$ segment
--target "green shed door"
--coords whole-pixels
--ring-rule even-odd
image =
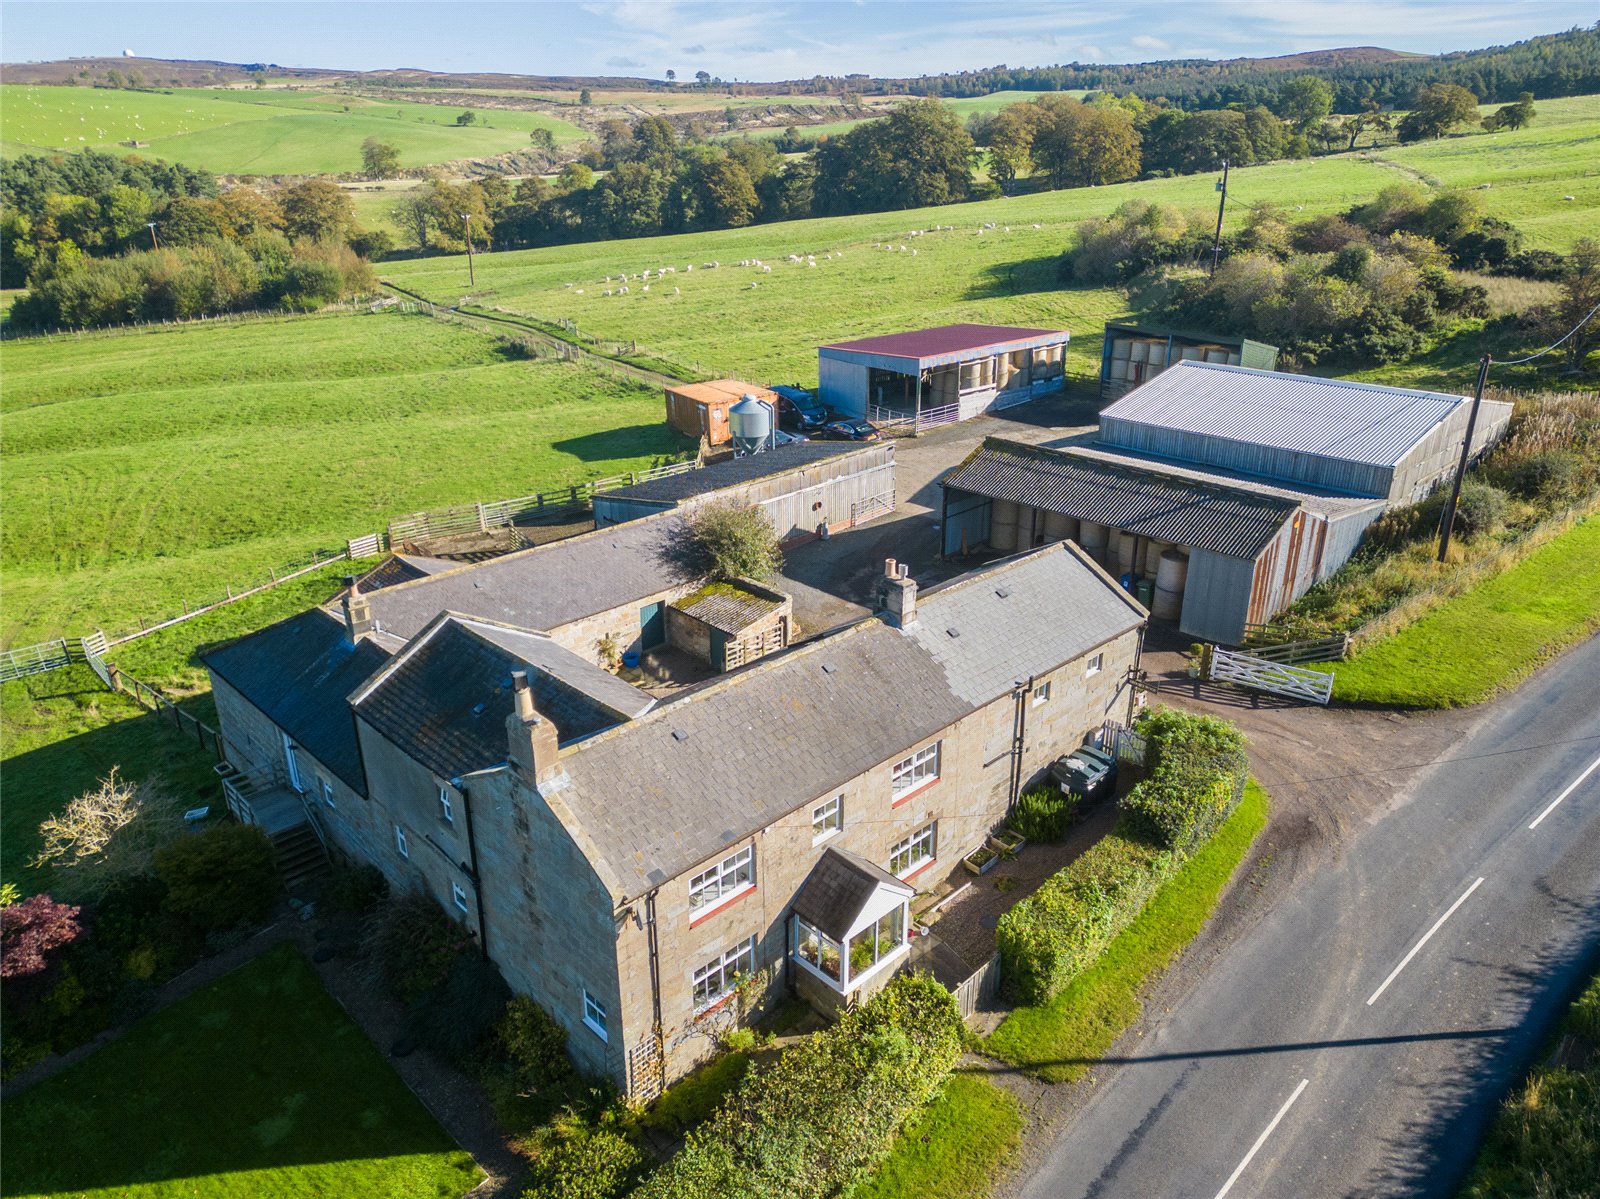
[[[657,602],[641,607],[640,612],[640,651],[647,651],[664,643],[665,639],[665,611],[663,602]]]

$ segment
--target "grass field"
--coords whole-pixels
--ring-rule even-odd
[[[478,109],[478,123],[468,128],[454,125],[460,108],[428,104],[371,100],[354,96],[269,89],[253,92],[228,89],[136,92],[54,86],[0,85],[0,150],[7,154],[82,148],[123,149],[118,143],[134,140],[147,144],[137,152],[221,173],[250,174],[351,172],[361,170],[360,144],[371,135],[398,147],[403,165],[414,166],[501,153],[527,146],[530,129],[549,128],[559,143],[581,140],[588,136],[576,125],[541,113]]]
[[[1269,799],[1264,789],[1252,779],[1241,803],[1215,836],[1160,890],[1136,920],[1112,942],[1098,962],[1078,976],[1048,1005],[1015,1009],[986,1041],[986,1051],[1003,1061],[1051,1083],[1071,1082],[1088,1070],[1141,1014],[1140,991],[1183,950],[1209,919],[1221,893],[1267,822]]]
[[[0,545],[6,584],[4,639],[11,644],[99,626],[117,632],[142,617],[177,613],[182,601],[221,596],[225,584],[266,579],[266,569],[381,526],[388,517],[447,503],[519,495],[650,464],[679,446],[662,422],[658,394],[576,365],[517,360],[492,338],[423,317],[386,312],[196,325],[127,335],[19,341],[7,345],[3,410],[5,469],[0,491],[6,514]]]
[[[121,1039],[4,1104],[6,1193],[16,1198],[82,1196],[128,1199],[238,1199],[250,1196],[432,1197],[449,1199],[467,1192],[482,1175],[468,1155],[455,1145],[326,991],[296,948],[285,944],[139,1024]]]
[[[1442,604],[1403,629],[1333,666],[1335,699],[1352,704],[1420,708],[1461,706],[1477,703],[1520,681],[1545,661],[1600,628],[1600,518],[1591,517],[1536,550],[1522,562]]]
[[[948,1079],[941,1094],[903,1128],[888,1156],[869,1179],[851,1191],[851,1199],[980,1199],[988,1194],[998,1166],[1011,1154],[1021,1137],[1022,1120],[1019,1103],[1010,1093],[977,1074],[959,1072],[966,1068],[961,1067]]]
[[[720,232],[548,248],[478,257],[479,294],[485,302],[548,320],[568,319],[599,338],[638,340],[641,349],[683,364],[770,380],[815,381],[815,346],[831,341],[958,320],[1063,326],[1078,333],[1070,358],[1080,370],[1097,361],[1102,321],[1122,315],[1124,300],[1113,290],[1058,290],[1053,264],[1079,222],[1134,199],[1168,202],[1198,213],[1215,207],[1214,179],[1202,175],[1028,195],[974,204],[759,226]],[[1447,183],[1476,183],[1502,159],[1514,165],[1482,196],[1490,213],[1512,212],[1542,244],[1561,247],[1587,231],[1600,202],[1572,203],[1560,198],[1591,185],[1572,160],[1600,140],[1600,96],[1542,104],[1539,124],[1518,133],[1464,138],[1384,153],[1400,163],[1419,156]],[[1271,200],[1308,215],[1343,209],[1408,175],[1385,162],[1354,154],[1246,168],[1233,172],[1229,225],[1243,220],[1251,203]],[[454,301],[465,292],[465,260],[437,258],[383,263],[385,276],[434,298]],[[606,298],[604,277],[675,264],[674,287]],[[1431,367],[1433,385],[1441,385],[1475,355],[1464,342]],[[943,224],[956,229],[908,240],[905,232]],[[817,255],[816,269],[786,263],[790,253]],[[750,257],[772,264],[772,274],[734,265]],[[886,239],[909,247],[905,253],[872,248]],[[1578,175],[1552,181],[1545,169]],[[979,236],[976,226],[987,221],[998,228]],[[719,270],[705,271],[701,263],[721,261]],[[1565,165],[1536,167],[1543,159]],[[1471,386],[1468,373],[1455,386]]]

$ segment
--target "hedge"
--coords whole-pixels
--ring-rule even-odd
[[[1008,992],[1019,1002],[1032,1005],[1048,1002],[1077,974],[1095,961],[1111,941],[1140,913],[1153,894],[1181,863],[1181,858],[1133,835],[1130,819],[1124,817],[1115,830],[1000,918],[996,934]]]
[[[868,1175],[890,1150],[903,1123],[935,1095],[962,1053],[965,1029],[952,993],[927,975],[901,976],[837,1024],[786,1051],[771,1064],[752,1069],[713,1117],[690,1134],[682,1150],[633,1193],[633,1199],[672,1199],[692,1195],[716,1195],[721,1199],[831,1199]]]
[[[1148,775],[1122,801],[1124,815],[1113,832],[1000,918],[996,933],[1008,994],[1025,1005],[1048,1003],[1079,973],[1098,959],[1112,940],[1137,917],[1151,897],[1192,852],[1211,838],[1236,805],[1247,771],[1243,736],[1235,726],[1218,718],[1163,708],[1147,714],[1139,726],[1146,739]]]

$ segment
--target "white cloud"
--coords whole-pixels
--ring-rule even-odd
[[[1131,38],[1131,43],[1135,48],[1155,50],[1167,50],[1171,49],[1171,44],[1163,39],[1148,35],[1139,35]]]

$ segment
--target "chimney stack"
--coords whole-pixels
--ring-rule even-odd
[[[917,621],[916,602],[918,588],[916,582],[909,576],[909,565],[896,563],[895,559],[886,559],[885,578],[882,583],[889,622],[895,627],[906,628]]]
[[[357,577],[348,575],[345,580],[347,587],[347,593],[342,602],[347,641],[351,644],[357,644],[363,636],[374,631],[376,626],[371,614],[370,604],[367,598],[359,591]]]
[[[537,787],[554,779],[560,773],[558,732],[554,724],[538,714],[526,671],[515,671],[513,675],[514,708],[507,721],[509,760],[514,770]]]

